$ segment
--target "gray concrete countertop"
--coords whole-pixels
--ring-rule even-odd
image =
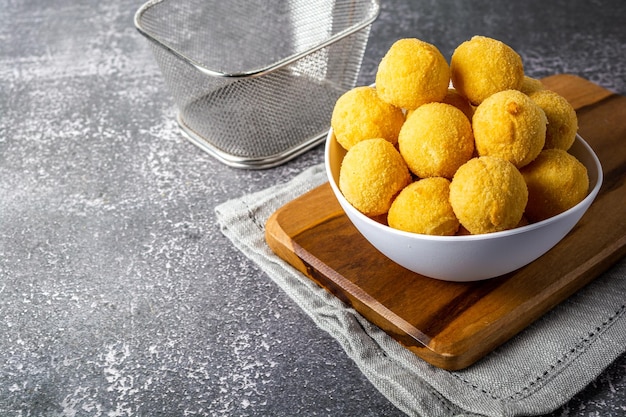
[[[84,0],[0,0],[0,335],[0,416],[400,416],[400,412],[369,383],[332,337],[320,330],[280,289],[222,235],[215,221],[214,207],[221,202],[276,184],[323,160],[321,146],[278,168],[256,171],[228,168],[183,139],[174,121],[175,108],[146,40],[134,29],[133,14],[142,3],[137,0],[88,1]],[[614,0],[574,1],[418,1],[382,1],[382,12],[373,26],[358,84],[372,83],[379,59],[396,39],[415,36],[438,46],[447,59],[458,44],[476,34],[495,37],[513,46],[522,56],[528,75],[539,77],[565,72],[579,75],[621,94],[626,94],[626,2]],[[585,390],[550,416],[556,417],[626,415],[626,357],[622,356]]]

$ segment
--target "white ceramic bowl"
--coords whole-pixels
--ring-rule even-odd
[[[393,229],[365,216],[348,203],[339,190],[338,181],[341,162],[346,152],[338,143],[331,129],[327,137],[325,153],[326,169],[330,185],[347,216],[364,237],[383,254],[391,260],[412,271],[428,277],[444,280],[461,282],[482,280],[499,276],[513,271],[535,260],[557,244],[575,225],[587,210],[599,192],[603,178],[601,164],[590,146],[579,135],[569,151],[587,167],[590,182],[589,191],[585,199],[574,207],[558,215],[540,222],[510,230],[480,235],[448,236],[435,236],[411,233]]]

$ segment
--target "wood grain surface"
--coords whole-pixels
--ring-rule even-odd
[[[522,330],[535,320],[595,278],[626,254],[626,98],[612,93],[586,80],[572,75],[561,74],[542,79],[546,87],[558,92],[569,100],[577,111],[579,122],[579,134],[591,145],[603,165],[604,183],[597,198],[580,222],[557,246],[531,264],[507,275],[489,280],[469,283],[456,283],[431,279],[409,271],[387,259],[368,243],[352,225],[340,207],[327,183],[288,203],[273,214],[266,223],[266,241],[275,253],[364,316],[421,358],[438,367],[453,370],[469,366]]]

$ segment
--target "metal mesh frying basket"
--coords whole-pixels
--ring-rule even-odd
[[[301,0],[279,1],[255,0],[152,0],[142,6],[135,15],[135,24],[138,30],[150,40],[156,60],[178,108],[177,121],[188,138],[199,147],[228,165],[246,168],[265,168],[278,165],[323,142],[329,127],[332,110],[337,99],[356,84],[371,25],[379,13],[379,0]]]

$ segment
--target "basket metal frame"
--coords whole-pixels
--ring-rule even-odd
[[[209,76],[231,78],[256,77],[261,76],[291,64],[306,56],[331,45],[341,39],[357,32],[371,25],[377,18],[380,12],[380,0],[371,0],[375,6],[375,10],[370,19],[365,20],[360,23],[342,31],[341,31],[315,46],[304,51],[284,58],[266,67],[255,70],[240,72],[226,73],[209,69],[199,64],[190,58],[173,49],[167,45],[150,35],[141,25],[141,17],[146,10],[153,6],[167,0],[149,0],[138,9],[134,16],[134,24],[138,31],[144,36],[193,66],[199,71]]]
[[[324,142],[328,134],[328,130],[303,142],[299,145],[285,150],[268,157],[253,158],[236,156],[223,151],[209,142],[203,137],[195,132],[185,124],[179,111],[176,117],[177,122],[186,139],[199,148],[221,162],[227,165],[235,168],[256,169],[264,169],[276,167],[314,148]]]

